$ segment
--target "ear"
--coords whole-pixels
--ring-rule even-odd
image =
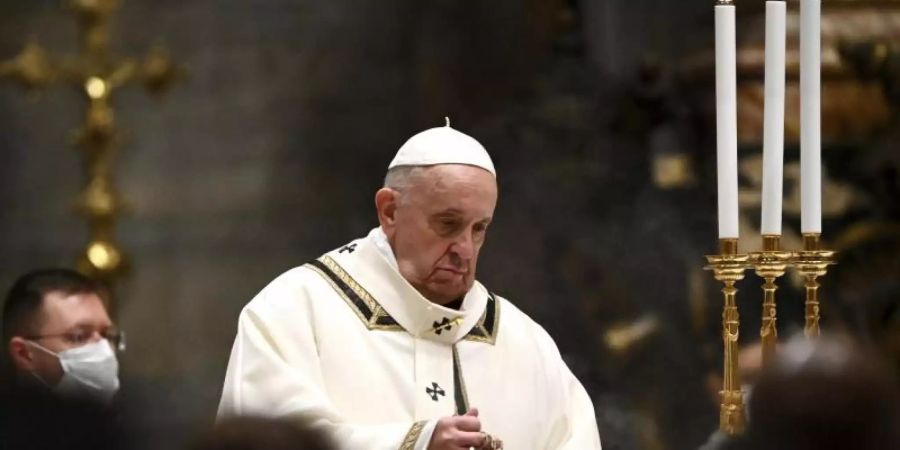
[[[26,340],[17,336],[11,338],[8,344],[8,354],[15,369],[22,371],[33,371],[35,368],[34,356],[31,349]]]
[[[375,195],[375,203],[379,222],[386,235],[391,238],[395,230],[396,218],[395,216],[398,204],[399,197],[399,193],[392,189],[384,187],[378,190]]]

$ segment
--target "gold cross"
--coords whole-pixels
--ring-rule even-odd
[[[116,90],[134,82],[141,82],[149,93],[160,94],[183,75],[183,71],[172,63],[166,51],[159,47],[154,47],[141,59],[116,56],[109,47],[110,31],[113,15],[121,5],[120,0],[67,0],[66,5],[79,20],[80,50],[78,54],[55,58],[51,56],[39,45],[33,42],[28,43],[15,58],[0,63],[0,77],[12,79],[30,91],[40,90],[56,84],[73,86],[84,95],[87,107],[83,126],[76,131],[75,143],[83,152],[86,161],[87,183],[76,200],[76,210],[85,217],[89,225],[90,239],[80,256],[77,265],[80,271],[111,284],[127,267],[126,258],[115,241],[115,223],[125,206],[113,183],[113,160],[122,142],[122,133],[117,129],[110,99]]]

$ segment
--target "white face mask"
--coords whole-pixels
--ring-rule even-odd
[[[119,389],[118,370],[118,361],[109,340],[103,339],[93,343],[56,353],[32,341],[31,342],[34,346],[58,358],[64,373],[62,379],[53,389],[62,395],[71,396],[91,397],[108,404]]]

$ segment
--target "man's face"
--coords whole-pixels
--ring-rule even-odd
[[[55,353],[82,346],[102,339],[112,328],[112,323],[99,296],[93,293],[64,294],[60,292],[51,292],[44,296],[40,315],[34,333],[34,342]],[[30,344],[20,337],[15,337],[11,343],[14,363],[21,370],[33,372],[50,385],[58,383],[63,374],[58,358]]]
[[[497,186],[494,176],[481,168],[464,165],[449,164],[423,168],[401,195],[393,190],[395,203],[377,201],[382,226],[394,251],[401,275],[425,297],[438,304],[445,304],[461,297],[470,289],[474,281],[478,257],[497,203]]]

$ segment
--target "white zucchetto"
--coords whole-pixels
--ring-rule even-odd
[[[476,166],[486,170],[496,177],[496,172],[492,161],[485,148],[476,139],[450,127],[448,118],[447,118],[447,125],[443,127],[436,127],[421,132],[408,139],[400,148],[388,168],[389,169],[400,166],[425,166],[443,164],[460,164]]]

